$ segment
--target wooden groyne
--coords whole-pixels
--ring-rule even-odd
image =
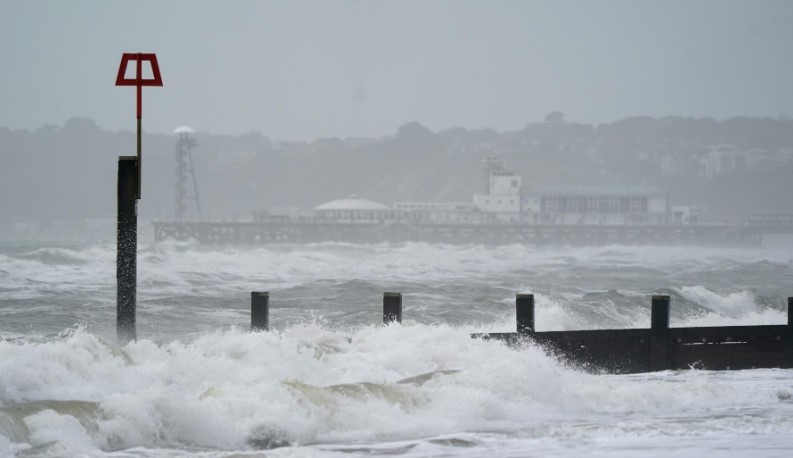
[[[517,294],[516,299],[516,332],[472,334],[472,338],[501,341],[517,348],[526,345],[536,345],[565,363],[592,372],[602,372],[622,374],[684,369],[729,370],[765,368],[793,368],[793,297],[788,298],[788,323],[784,325],[735,326],[673,328],[669,326],[671,300],[669,296],[653,296],[651,303],[651,328],[536,332],[534,322],[535,311],[534,296],[530,294]],[[402,293],[386,292],[383,297],[383,323],[402,322]],[[269,298],[269,293],[252,293],[251,331],[267,330],[266,324],[262,326],[260,317],[267,316],[268,301],[262,302],[261,297]]]
[[[788,325],[730,326],[673,328],[669,326],[670,306],[670,296],[653,296],[651,304],[651,327],[643,329],[627,329],[536,332],[534,328],[534,299],[532,295],[518,296],[516,302],[518,322],[517,331],[513,333],[497,333],[475,334],[476,338],[506,341],[510,344],[534,343],[565,362],[594,372],[631,373],[686,369],[726,370],[764,368],[793,368],[793,298],[788,298]]]

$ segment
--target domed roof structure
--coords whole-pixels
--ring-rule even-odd
[[[176,128],[173,133],[180,134],[191,134],[195,132],[195,130],[188,126],[183,126]]]
[[[349,198],[339,199],[327,202],[315,207],[315,210],[387,210],[390,208],[378,202],[365,199],[362,199],[352,194]]]

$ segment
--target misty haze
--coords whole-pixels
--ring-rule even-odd
[[[178,134],[145,134],[147,161],[143,182],[148,197],[140,202],[142,220],[175,220],[178,178],[185,175],[182,220],[250,220],[260,212],[293,217],[333,200],[355,196],[391,207],[400,203],[468,203],[456,219],[464,219],[469,212],[489,213],[510,221],[539,222],[562,222],[560,210],[530,207],[526,198],[554,194],[548,189],[567,188],[576,196],[591,197],[611,191],[616,195],[654,193],[664,198],[662,222],[690,222],[674,218],[673,207],[696,213],[698,223],[744,224],[759,216],[793,216],[793,120],[739,117],[718,121],[708,118],[660,117],[636,117],[595,125],[567,121],[561,112],[553,112],[517,131],[453,128],[435,132],[414,121],[401,125],[391,135],[372,138],[321,138],[304,142],[270,139],[257,132],[232,136],[201,132],[185,134],[197,144],[191,147],[192,170],[186,165],[179,174],[177,156]],[[113,237],[115,162],[107,159],[107,151],[124,151],[135,145],[134,133],[105,131],[88,118],[72,118],[62,126],[44,126],[32,131],[1,129],[0,138],[3,150],[2,193],[4,238],[45,237]],[[474,204],[474,194],[488,195],[488,161],[497,161],[501,168],[523,179],[516,193],[523,203],[503,213]],[[642,214],[648,210],[602,210],[598,208],[573,212],[598,217],[617,212]],[[85,233],[85,229],[104,222],[109,231]],[[612,221],[620,224],[632,222],[621,217]],[[75,175],[94,178],[74,181]]]
[[[793,453],[793,96],[789,81],[793,71],[793,3],[785,1],[385,1],[85,2],[0,1],[0,456],[232,456],[249,453],[277,456],[635,456],[788,456]]]

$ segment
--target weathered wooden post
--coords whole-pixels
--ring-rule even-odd
[[[137,161],[135,156],[120,156],[118,163],[117,214],[117,337],[123,345],[136,338],[136,261],[137,239]]]
[[[534,294],[516,294],[516,314],[517,334],[526,334],[533,333],[535,329],[534,300]]]
[[[383,298],[383,320],[384,324],[387,324],[395,322],[402,323],[402,294],[397,292],[385,292]]]
[[[652,295],[651,308],[651,325],[648,367],[649,371],[658,371],[670,369],[671,365],[669,348],[670,346],[669,328],[670,308],[670,296]]]
[[[793,297],[788,297],[787,320],[787,326],[785,338],[785,345],[787,360],[787,368],[793,368]]]
[[[267,331],[269,328],[269,292],[251,292],[251,332]]]

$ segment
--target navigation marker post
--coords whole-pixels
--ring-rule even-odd
[[[163,86],[156,55],[152,53],[123,53],[115,85],[120,86],[135,86],[137,90],[137,155],[133,157],[119,156],[117,200],[118,207],[117,224],[117,338],[122,344],[136,339],[136,295],[137,209],[141,194],[142,151],[141,144],[142,94],[142,86]],[[151,64],[152,78],[143,79],[143,61],[147,61]],[[126,73],[129,62],[136,61],[135,78],[127,78]]]

